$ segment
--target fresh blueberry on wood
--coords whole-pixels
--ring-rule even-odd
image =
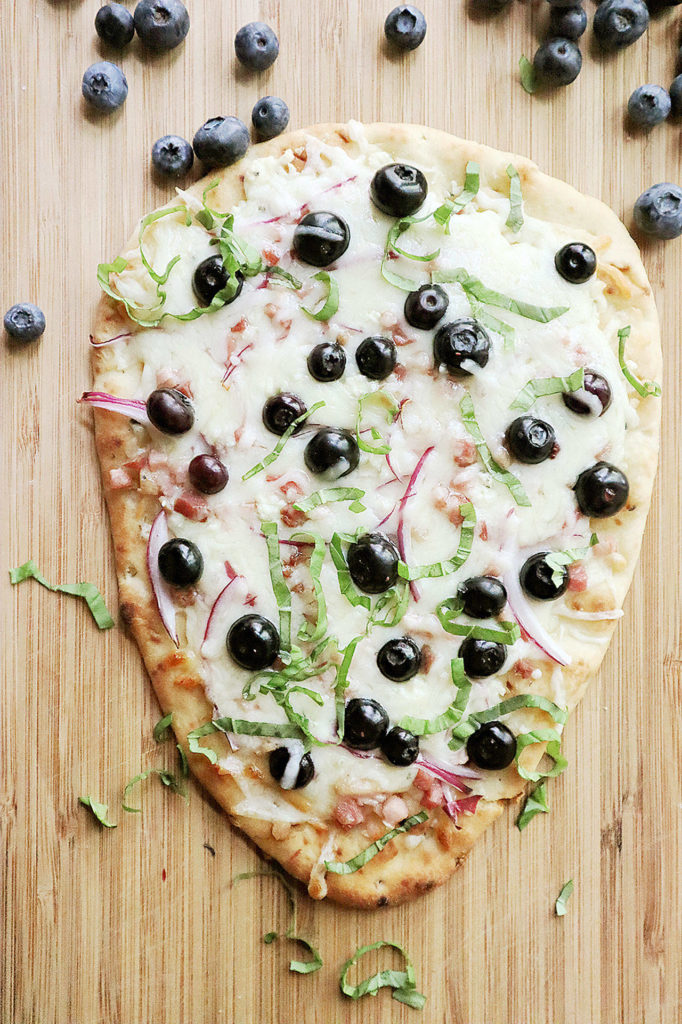
[[[478,619],[483,619],[497,616],[505,606],[507,601],[506,589],[500,580],[492,576],[479,576],[469,578],[459,585],[457,592],[463,603],[463,610],[466,615]]]
[[[340,217],[328,211],[317,211],[305,215],[296,226],[293,237],[293,248],[297,256],[302,262],[319,267],[327,267],[340,258],[347,250],[350,240],[350,231],[346,222]]]
[[[344,743],[353,749],[366,750],[374,749],[379,746],[387,731],[389,721],[386,711],[378,701],[368,698],[353,698],[346,704],[344,716]]]
[[[199,549],[193,542],[184,538],[174,538],[163,544],[158,553],[158,565],[161,576],[169,584],[178,588],[184,588],[195,584],[201,576],[203,571],[203,558]]]
[[[614,465],[600,461],[581,473],[576,482],[574,489],[580,510],[588,517],[605,518],[617,514],[627,502],[629,491],[629,483],[624,473]]]
[[[322,342],[313,348],[307,358],[307,367],[309,372],[314,379],[321,382],[331,382],[340,379],[343,375],[346,365],[346,355],[342,346],[335,342]]]
[[[188,474],[190,482],[195,489],[205,494],[214,494],[223,490],[228,482],[229,476],[227,468],[217,457],[209,454],[201,454],[194,457],[190,462],[188,469]]]
[[[424,284],[418,289],[408,294],[404,307],[405,318],[410,325],[416,328],[424,330],[433,329],[446,313],[449,303],[448,295],[443,288],[436,284]]]
[[[549,23],[549,35],[576,41],[583,35],[587,27],[588,20],[586,10],[581,6],[570,6],[564,7],[551,7]]]
[[[569,39],[563,38],[553,38],[543,42],[536,52],[533,62],[534,68],[540,83],[550,86],[565,86],[572,83],[579,75],[582,65],[582,55],[576,43]]]
[[[485,770],[501,770],[507,767],[514,761],[517,745],[516,738],[509,728],[500,722],[488,722],[480,726],[467,740],[466,749],[468,758],[478,767]]]
[[[417,643],[411,638],[406,636],[389,640],[382,646],[377,655],[377,665],[382,675],[394,682],[405,682],[414,677],[419,671],[421,664],[421,651]]]
[[[82,82],[82,95],[90,105],[103,112],[110,112],[118,108],[124,103],[128,93],[128,85],[124,74],[118,66],[108,61],[100,61],[92,65],[84,72]]]
[[[6,332],[13,340],[21,342],[29,342],[37,340],[44,333],[46,324],[43,312],[34,304],[26,302],[15,304],[4,314],[3,325]]]
[[[250,70],[261,71],[267,69],[275,62],[279,53],[279,41],[273,29],[263,22],[251,22],[240,28],[235,37],[234,46],[236,55],[241,64]]]
[[[269,755],[269,767],[270,773],[275,780],[281,782],[285,774],[290,759],[291,753],[287,747],[282,746],[271,751]],[[299,789],[308,785],[313,779],[315,772],[314,763],[309,753],[305,753],[300,760],[298,771],[292,789]]]
[[[387,40],[393,45],[400,49],[408,51],[416,49],[424,40],[427,28],[425,16],[419,9],[411,5],[399,5],[392,10],[385,19],[384,29]]]
[[[519,578],[522,589],[529,596],[539,600],[552,600],[557,598],[565,592],[568,586],[569,576],[567,566],[561,566],[556,570],[545,561],[550,554],[549,550],[531,555],[523,565],[519,574]],[[557,576],[559,581],[554,582]]]
[[[682,233],[682,187],[671,183],[660,183],[652,186],[640,195],[635,203],[633,214],[635,224],[642,232],[662,240],[668,240],[679,237]]]
[[[471,678],[485,678],[500,671],[506,659],[506,646],[497,642],[467,637],[460,646],[458,656],[463,660],[464,670],[467,676]]]
[[[172,178],[178,178],[185,175],[192,167],[194,160],[194,153],[192,147],[188,141],[177,135],[167,135],[160,138],[153,144],[151,157],[153,166],[159,174]]]
[[[400,767],[406,767],[414,763],[419,755],[419,740],[413,733],[405,729],[395,726],[388,731],[381,742],[381,750],[389,762]]]
[[[661,123],[669,116],[671,109],[671,99],[669,93],[661,86],[654,84],[645,84],[635,89],[629,97],[627,109],[629,118],[633,125],[643,128],[651,128]]]
[[[292,393],[283,392],[268,398],[263,407],[262,418],[264,424],[269,431],[280,436],[286,432],[296,419],[304,415],[307,410],[305,404],[301,398]],[[300,429],[300,423],[296,429]]]
[[[190,23],[188,12],[182,0],[140,0],[135,9],[134,16],[134,27],[142,43],[148,48],[155,51],[165,51],[173,49],[183,42],[189,31]]]
[[[539,464],[550,457],[556,444],[556,435],[552,426],[545,421],[530,415],[525,415],[516,418],[507,428],[505,438],[509,451],[516,460],[525,464]]]
[[[593,21],[593,29],[595,37],[603,50],[615,50],[624,48],[635,42],[647,30],[649,23],[649,12],[645,0],[602,0],[595,13]]]
[[[428,191],[427,181],[422,171],[411,165],[397,163],[385,166],[376,172],[370,186],[371,199],[375,206],[384,213],[394,217],[405,217],[413,214],[424,204]]]
[[[473,318],[462,318],[441,326],[434,338],[434,355],[436,366],[444,365],[450,374],[460,377],[470,376],[472,372],[463,365],[470,360],[483,369],[489,360],[491,345],[490,337],[482,326]]]
[[[599,417],[609,408],[612,398],[611,389],[607,379],[595,371],[585,368],[583,388],[573,392],[562,392],[562,399],[567,408],[579,415],[588,415],[596,413]]]
[[[133,16],[123,4],[111,2],[101,7],[98,11],[95,18],[95,28],[98,36],[106,43],[115,48],[124,48],[134,37],[134,21]]]
[[[577,284],[584,283],[592,277],[597,267],[597,259],[594,250],[587,244],[580,242],[573,242],[563,246],[555,255],[555,267],[560,276],[570,283]]]
[[[288,126],[290,118],[289,108],[284,100],[273,96],[266,96],[257,101],[252,110],[252,124],[258,139],[263,141],[271,139],[282,133]]]
[[[373,336],[364,339],[357,348],[355,356],[357,366],[361,374],[372,380],[383,380],[391,374],[395,367],[397,360],[397,348],[392,339],[381,336]]]
[[[253,671],[259,671],[272,665],[278,655],[280,643],[279,634],[274,624],[262,615],[251,613],[241,617],[234,622],[228,632],[226,642],[227,650],[232,658],[240,667]]]
[[[382,533],[368,533],[361,536],[349,546],[347,557],[348,568],[352,581],[363,591],[370,594],[383,593],[397,582],[400,557],[395,545]]]
[[[146,410],[150,420],[157,429],[165,434],[176,435],[185,433],[193,427],[195,417],[193,405],[189,398],[177,389],[167,388],[161,388],[152,392],[147,399]]]
[[[248,129],[241,120],[233,116],[221,116],[209,119],[198,130],[193,137],[193,146],[196,157],[208,168],[231,165],[239,159],[246,153],[250,141]]]
[[[206,258],[196,267],[192,280],[193,291],[202,307],[206,307],[210,305],[217,293],[224,289],[230,279],[230,275],[226,268],[220,255],[215,255]],[[236,273],[237,285],[235,293],[225,303],[229,304],[237,298],[241,292],[244,279],[240,271]]]
[[[318,431],[308,443],[304,453],[304,461],[307,468],[313,473],[331,481],[345,476],[354,470],[359,462],[359,449],[355,438],[348,430],[332,427],[324,427]]]
[[[675,118],[682,118],[682,74],[678,74],[674,79],[670,87],[669,92],[671,103],[671,116]]]

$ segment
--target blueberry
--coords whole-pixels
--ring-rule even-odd
[[[586,12],[582,6],[569,6],[562,8],[553,6],[550,12],[549,29],[550,36],[563,38],[571,40],[578,40],[586,30],[588,20]]]
[[[222,116],[209,119],[197,131],[193,140],[193,146],[196,157],[200,160],[209,168],[230,165],[242,157],[246,152],[250,142],[248,129],[241,120],[233,116]]]
[[[296,420],[305,414],[306,406],[302,399],[292,393],[285,392],[269,397],[263,407],[262,416],[263,422],[267,430],[277,435],[282,436]],[[298,429],[303,425],[299,424]]]
[[[682,117],[682,74],[678,74],[672,82],[669,90],[669,94],[671,101],[671,115],[676,118]]]
[[[562,399],[567,408],[579,415],[588,415],[596,413],[599,417],[609,408],[612,398],[611,389],[607,379],[593,370],[585,369],[583,387],[575,392],[562,392]],[[601,407],[596,406],[595,398]]]
[[[458,656],[463,660],[464,670],[467,676],[471,678],[485,678],[500,671],[506,659],[506,649],[504,645],[497,642],[467,637],[460,646]]]
[[[329,266],[341,257],[347,250],[350,240],[350,231],[347,223],[340,217],[328,211],[317,211],[304,215],[295,228],[293,238],[293,248],[297,256],[302,262],[319,267]]]
[[[372,380],[383,380],[391,374],[397,362],[397,348],[392,339],[379,336],[373,336],[364,339],[358,347],[355,355],[356,363],[361,374]]]
[[[635,89],[629,98],[627,108],[630,121],[638,127],[649,128],[659,124],[667,118],[671,109],[671,99],[669,94],[663,87],[653,84],[646,84]]]
[[[206,258],[197,266],[193,275],[192,283],[194,292],[202,307],[208,307],[218,293],[226,288],[230,275],[220,255],[217,254]],[[237,285],[234,293],[224,304],[229,304],[237,298],[241,292],[244,279],[241,272],[237,270],[236,277]]]
[[[135,9],[134,16],[135,29],[142,43],[151,50],[160,51],[170,50],[178,46],[187,36],[190,24],[188,12],[181,0],[140,0]]]
[[[388,716],[382,705],[375,700],[368,698],[353,698],[345,705],[344,722],[344,742],[353,749],[368,750],[373,749],[380,745],[387,731],[388,725]]]
[[[175,587],[182,588],[190,586],[197,582],[203,571],[203,558],[199,549],[193,542],[183,538],[174,538],[164,543],[161,547],[158,554],[158,566],[161,575],[166,582]]]
[[[280,643],[279,634],[274,624],[262,615],[251,613],[241,617],[234,622],[228,632],[226,642],[227,650],[232,658],[240,667],[254,671],[260,671],[272,665],[278,655]]]
[[[218,493],[224,489],[229,479],[228,471],[224,464],[215,456],[208,454],[201,454],[196,456],[190,461],[188,469],[188,477],[193,487],[200,492],[206,494],[213,494]]]
[[[290,118],[289,108],[283,99],[272,96],[267,96],[260,99],[254,106],[252,112],[252,123],[258,139],[263,141],[271,139],[282,133],[288,126]]]
[[[381,743],[381,750],[391,764],[402,767],[406,767],[414,763],[419,755],[419,741],[416,735],[405,729],[395,726],[387,732]]]
[[[649,23],[649,12],[644,0],[603,0],[594,15],[593,24],[594,35],[604,50],[616,50],[632,45],[646,30]]]
[[[554,450],[556,439],[555,431],[549,423],[529,415],[523,415],[515,419],[507,428],[505,438],[507,446],[511,454],[516,460],[525,464],[538,464],[549,458]]]
[[[633,215],[636,226],[644,233],[660,239],[667,240],[682,236],[682,188],[676,184],[666,183],[660,183],[652,186],[640,195],[635,203]]]
[[[190,399],[177,389],[169,388],[162,388],[152,391],[147,400],[146,407],[147,414],[152,424],[161,432],[170,435],[177,435],[185,433],[192,428],[195,418],[194,408]]]
[[[486,366],[489,358],[491,346],[490,338],[485,330],[475,319],[466,317],[446,324],[439,329],[434,338],[434,357],[437,366],[444,365],[450,374],[460,377],[472,375],[465,365],[469,360],[482,368]]]
[[[410,5],[399,5],[390,12],[385,20],[384,29],[387,40],[396,47],[409,51],[417,48],[422,42],[425,36],[427,27],[424,15],[418,8]]]
[[[537,76],[542,83],[552,86],[565,86],[573,82],[578,76],[582,66],[582,55],[576,43],[569,39],[561,38],[552,38],[541,44],[536,52],[533,63]]]
[[[269,769],[273,778],[280,782],[283,778],[290,759],[290,750],[286,747],[282,746],[271,751],[269,755]],[[314,763],[309,753],[304,753],[300,760],[296,777],[291,788],[296,789],[303,788],[311,782],[315,774]]]
[[[118,66],[108,61],[100,61],[90,66],[85,72],[82,79],[82,93],[87,102],[97,109],[108,112],[118,108],[124,103],[128,93],[128,86],[125,76]]]
[[[491,576],[470,577],[458,586],[457,593],[463,604],[463,612],[472,618],[483,619],[497,616],[503,609],[507,601],[506,587],[495,577]]]
[[[167,177],[176,178],[183,176],[191,169],[194,161],[194,153],[192,147],[188,141],[176,135],[167,135],[157,139],[152,148],[152,163],[157,172]]]
[[[515,736],[508,727],[497,721],[482,724],[467,740],[466,749],[469,759],[478,767],[485,770],[501,770],[509,766],[513,761],[516,754],[517,742]]]
[[[441,320],[448,308],[449,298],[443,288],[436,284],[424,284],[418,289],[409,293],[404,306],[404,314],[407,321],[410,325],[419,329],[428,330],[434,327]]]
[[[402,217],[414,214],[424,204],[428,191],[427,181],[422,171],[412,165],[400,164],[391,164],[383,167],[375,173],[370,186],[370,193],[373,204],[384,213],[394,217]]]
[[[332,427],[324,427],[316,433],[306,446],[304,453],[305,465],[311,472],[328,480],[335,480],[347,475],[355,469],[359,462],[359,449],[355,438],[348,430]]]
[[[421,664],[421,650],[415,641],[410,637],[405,636],[387,641],[377,653],[377,665],[382,675],[394,682],[405,682],[414,677],[419,671]]]
[[[313,348],[307,358],[307,367],[309,372],[314,379],[321,382],[330,382],[340,379],[345,371],[346,361],[345,351],[341,345],[335,342],[322,342]]]
[[[585,283],[595,273],[597,266],[596,254],[592,248],[586,244],[579,242],[565,244],[555,255],[555,267],[558,273],[567,281],[573,284]]]
[[[98,35],[104,42],[115,48],[122,48],[130,42],[134,35],[134,22],[132,14],[120,3],[109,3],[99,9],[95,18],[95,28]]]
[[[37,306],[31,303],[20,303],[12,306],[4,315],[3,324],[5,330],[10,337],[17,341],[28,342],[37,340],[43,333],[46,327],[44,314]]]
[[[271,27],[262,22],[251,22],[239,29],[235,37],[234,45],[237,58],[243,65],[251,70],[260,71],[267,69],[275,62],[279,53],[279,41]]]
[[[531,555],[522,566],[519,575],[519,581],[524,592],[529,596],[539,600],[554,600],[563,594],[568,587],[569,577],[566,566],[552,567],[546,560],[550,554],[548,550]]]
[[[393,543],[384,535],[378,532],[364,534],[349,546],[347,557],[348,568],[352,581],[364,592],[372,594],[383,593],[396,583],[398,578],[399,554]]]
[[[606,518],[617,514],[627,502],[629,491],[629,483],[624,473],[614,465],[600,461],[581,473],[577,479],[574,489],[580,511],[586,516],[598,518]]]

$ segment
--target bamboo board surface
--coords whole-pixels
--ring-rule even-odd
[[[98,293],[95,264],[116,254],[140,215],[167,200],[172,189],[153,181],[148,166],[152,141],[170,131],[188,137],[210,115],[234,113],[248,121],[254,100],[270,92],[288,99],[294,126],[348,118],[421,122],[532,157],[541,168],[608,202],[628,223],[633,200],[650,183],[682,179],[679,125],[666,124],[647,135],[626,133],[622,114],[629,92],[644,81],[670,83],[680,16],[669,11],[637,45],[614,58],[599,58],[586,41],[584,70],[575,86],[546,97],[525,95],[516,78],[519,54],[533,52],[546,5],[517,3],[496,19],[471,20],[463,0],[421,0],[430,26],[424,46],[409,56],[387,54],[381,28],[391,0],[193,0],[187,43],[169,55],[145,58],[135,42],[121,58],[102,50],[92,27],[98,0],[6,0],[1,7],[3,115],[0,124],[3,194],[2,309],[24,298],[40,303],[49,323],[41,343],[18,351],[2,339],[2,520],[0,564],[3,666],[0,703],[0,1024],[375,1024],[385,1021],[446,1024],[678,1024],[682,1016],[681,556],[680,423],[682,368],[680,354],[682,240],[642,246],[662,318],[665,363],[662,461],[638,573],[599,683],[589,693],[564,734],[570,769],[549,787],[552,809],[519,834],[511,813],[491,828],[451,883],[407,907],[364,914],[299,898],[299,927],[322,951],[326,967],[308,978],[288,973],[289,943],[261,944],[263,932],[286,929],[286,900],[270,879],[230,884],[234,875],[264,863],[193,783],[188,805],[150,780],[139,792],[145,813],[126,816],[118,806],[122,785],[146,766],[172,766],[172,746],[157,748],[150,733],[159,713],[135,646],[120,628],[99,634],[81,601],[47,592],[31,581],[10,589],[6,569],[33,557],[50,581],[94,580],[115,609],[116,583],[88,411],[74,401],[90,381],[88,331]],[[338,994],[338,969],[357,946],[381,938],[402,942],[415,958],[418,986],[429,998],[421,1016],[382,993],[354,1004]],[[121,61],[131,89],[123,111],[105,118],[85,111],[79,94],[82,70],[102,55]],[[275,67],[257,77],[236,68],[231,42],[238,27],[258,17],[275,26],[282,50]],[[76,800],[87,792],[108,803],[118,829],[101,830]],[[554,899],[568,877],[576,886],[566,918],[554,917]]]

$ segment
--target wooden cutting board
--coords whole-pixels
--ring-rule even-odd
[[[294,126],[346,118],[421,122],[534,158],[543,169],[608,202],[629,223],[634,198],[652,182],[682,179],[679,125],[666,124],[645,135],[625,131],[624,104],[636,84],[672,80],[680,16],[669,11],[633,49],[603,59],[585,42],[585,69],[575,85],[551,95],[529,97],[518,84],[517,59],[536,48],[547,5],[516,3],[495,19],[471,20],[463,0],[421,0],[430,25],[424,46],[409,56],[387,53],[381,27],[392,0],[192,0],[192,29],[183,47],[150,59],[133,43],[121,57],[102,51],[93,29],[97,0],[5,0],[1,19],[4,110],[0,120],[3,172],[2,308],[26,298],[41,304],[49,325],[41,343],[20,350],[2,340],[2,530],[0,534],[2,657],[0,812],[2,851],[0,1023],[12,1024],[318,1024],[422,1021],[429,1024],[674,1024],[682,1018],[680,712],[682,698],[680,492],[682,373],[680,354],[682,241],[643,244],[644,259],[660,305],[665,356],[662,464],[635,583],[604,670],[564,734],[570,769],[549,787],[552,811],[519,834],[511,814],[492,828],[455,879],[411,906],[365,914],[299,899],[299,928],[320,947],[326,966],[310,978],[289,974],[290,943],[262,944],[262,933],[287,927],[286,900],[271,879],[230,884],[234,875],[264,863],[194,784],[188,804],[150,779],[139,792],[145,812],[130,816],[119,809],[122,785],[145,767],[173,765],[173,746],[157,747],[150,733],[159,713],[135,647],[121,628],[99,634],[81,602],[45,591],[32,581],[10,589],[6,569],[33,557],[50,581],[94,580],[115,610],[116,587],[89,412],[74,402],[89,381],[88,329],[98,296],[95,264],[116,254],[140,215],[169,199],[171,188],[153,181],[148,165],[152,141],[170,131],[189,137],[209,115],[236,114],[248,121],[254,100],[270,92],[287,98]],[[414,957],[419,988],[429,997],[422,1016],[382,994],[353,1004],[338,993],[339,967],[358,945],[383,938],[402,942]],[[85,110],[80,94],[81,72],[102,55],[121,61],[131,89],[124,109],[107,118]],[[272,23],[281,41],[281,57],[270,71],[255,77],[236,66],[231,44],[236,30],[254,17]],[[89,792],[108,804],[119,828],[102,831],[76,798]],[[554,899],[569,877],[576,885],[566,918],[554,917]]]

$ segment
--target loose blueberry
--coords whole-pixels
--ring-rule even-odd
[[[308,371],[315,380],[323,382],[330,382],[340,379],[345,371],[346,361],[345,351],[340,344],[333,342],[322,342],[312,349],[307,360]]]
[[[649,13],[645,0],[603,0],[596,10],[593,21],[593,29],[595,37],[603,50],[615,50],[624,48],[635,42],[648,29]]]
[[[277,629],[273,623],[262,615],[251,613],[241,617],[234,622],[228,632],[226,642],[227,651],[235,662],[241,667],[253,671],[259,671],[268,667],[276,660],[279,651],[280,639]]]
[[[627,502],[629,491],[629,484],[626,476],[621,470],[611,464],[601,461],[579,474],[574,489],[580,510],[588,517],[605,518],[617,514]]]
[[[400,637],[388,641],[382,646],[377,655],[377,665],[382,675],[394,682],[405,682],[414,677],[419,671],[421,664],[421,650],[415,641],[408,637]]]
[[[387,40],[396,47],[408,51],[416,49],[422,42],[425,36],[427,27],[426,20],[423,13],[417,8],[411,5],[401,5],[394,8],[386,17],[384,29]]]
[[[307,214],[300,220],[295,229],[293,239],[293,248],[299,259],[305,263],[319,267],[329,266],[341,257],[347,250],[350,240],[350,230],[344,219],[324,210]]]
[[[361,374],[372,380],[383,380],[391,374],[397,362],[397,348],[392,339],[379,336],[373,336],[364,339],[358,347],[355,355],[356,363]]]
[[[419,755],[419,740],[414,734],[405,729],[395,726],[387,732],[381,743],[381,750],[391,764],[405,768],[414,763]]]
[[[146,408],[150,420],[157,429],[166,434],[177,435],[185,433],[191,429],[194,423],[195,416],[192,402],[181,391],[171,388],[161,388],[152,392],[147,399]]]
[[[368,750],[378,747],[386,734],[388,726],[388,715],[380,703],[370,698],[353,698],[346,703],[344,718],[344,743],[353,749]]]
[[[526,464],[539,464],[550,457],[556,443],[556,434],[551,425],[547,422],[529,415],[518,417],[508,426],[505,437],[509,451],[516,460]]]
[[[198,581],[203,571],[203,558],[199,549],[193,542],[183,538],[174,538],[163,544],[158,552],[158,565],[161,575],[166,582],[177,588],[184,588],[192,585]]]
[[[92,65],[85,71],[82,81],[82,94],[86,101],[98,110],[110,112],[119,107],[124,103],[128,93],[127,81],[122,71],[113,63],[106,61],[101,61]]]
[[[592,277],[597,267],[596,255],[593,249],[585,243],[575,242],[564,245],[555,255],[555,267],[560,276],[569,282],[575,284],[584,283]]]
[[[404,313],[407,322],[413,327],[424,330],[432,329],[444,316],[449,304],[449,298],[444,289],[438,285],[425,284],[415,291],[409,293],[405,302]]]
[[[671,109],[671,101],[669,93],[661,86],[653,84],[646,84],[635,89],[628,100],[628,115],[633,125],[644,128],[650,128],[659,124],[669,116]]]
[[[414,214],[423,204],[429,191],[425,175],[416,167],[404,164],[392,164],[385,166],[376,172],[371,182],[370,191],[372,201],[379,210],[393,217],[402,217]]]
[[[608,382],[603,376],[592,370],[586,369],[584,373],[584,386],[576,392],[563,392],[562,397],[565,406],[578,415],[589,415],[598,410],[597,401],[601,407],[598,412],[599,417],[610,407],[612,398],[611,389]]]
[[[550,36],[559,37],[575,41],[583,35],[586,29],[588,20],[586,10],[581,6],[571,6],[564,7],[552,7],[550,12],[549,29]]]
[[[252,112],[252,121],[253,127],[259,140],[263,141],[271,139],[282,133],[287,128],[290,118],[290,113],[287,104],[282,99],[272,96],[267,96],[260,99],[254,106]]]
[[[286,747],[282,746],[271,751],[269,755],[269,772],[276,781],[281,781],[287,768],[290,757],[290,750]],[[303,788],[311,782],[315,773],[314,763],[309,753],[305,753],[301,758],[296,778],[291,789]]]
[[[296,419],[304,415],[307,410],[304,401],[293,393],[280,393],[267,399],[263,407],[262,418],[264,424],[269,431],[280,436],[286,432]],[[301,423],[296,429],[300,429]]]
[[[506,649],[503,644],[495,642],[467,637],[460,646],[458,656],[463,660],[464,670],[467,676],[471,678],[484,678],[492,675],[500,671],[506,659]]]
[[[205,494],[214,494],[223,490],[228,482],[229,476],[227,468],[217,457],[209,454],[201,454],[194,457],[191,461],[188,468],[188,474],[190,482],[195,489]]]
[[[633,213],[635,225],[644,233],[662,240],[667,240],[679,237],[682,233],[682,188],[673,183],[660,183],[652,186],[640,195],[635,204]]]
[[[193,146],[196,157],[208,168],[230,165],[241,158],[247,150],[250,142],[248,129],[240,119],[232,116],[210,118],[196,132],[193,139]]]
[[[671,116],[675,118],[682,118],[682,74],[678,74],[674,79],[670,86],[669,93],[671,101]]]
[[[122,48],[130,42],[134,35],[134,22],[132,14],[120,3],[109,3],[99,9],[95,18],[95,28],[98,36],[106,43],[115,48]]]
[[[250,70],[261,71],[270,67],[278,57],[279,51],[279,42],[277,36],[270,26],[262,22],[251,22],[241,28],[236,34],[234,44],[236,56],[241,63]]]
[[[460,318],[441,327],[436,334],[433,343],[436,366],[444,365],[449,373],[459,377],[471,376],[471,371],[465,368],[463,364],[468,361],[472,361],[482,368],[486,366],[489,358],[491,346],[490,337],[482,326],[474,318]]]
[[[152,148],[152,164],[158,173],[167,177],[176,178],[183,176],[191,169],[194,161],[194,153],[192,147],[188,141],[177,135],[167,135],[157,139]]]
[[[533,62],[535,71],[541,83],[551,86],[565,86],[573,82],[579,75],[582,65],[582,55],[576,43],[569,39],[563,38],[553,38],[543,42],[536,52]]]
[[[192,280],[193,290],[202,307],[209,306],[217,294],[226,287],[230,276],[220,255],[206,257],[196,268]],[[229,304],[237,298],[242,291],[244,276],[238,271],[236,276],[237,280],[236,292],[224,303]]]
[[[501,723],[493,721],[481,725],[467,740],[466,749],[469,759],[478,767],[485,770],[501,770],[507,767],[514,761],[517,744],[515,736],[508,727]]]
[[[507,595],[505,587],[495,576],[477,576],[468,579],[458,586],[457,592],[463,603],[463,610],[466,615],[479,619],[483,619],[497,616],[503,609],[507,601]]]
[[[134,16],[134,26],[140,40],[148,48],[155,51],[166,51],[177,47],[187,36],[190,24],[188,12],[182,0],[140,0],[135,9]]]
[[[529,596],[539,600],[552,600],[557,598],[565,592],[568,586],[569,578],[568,570],[565,566],[561,566],[557,569],[549,565],[546,560],[550,554],[549,550],[531,555],[523,565],[519,574],[519,578],[522,589]],[[554,582],[557,576],[559,581]]]
[[[306,446],[304,454],[305,465],[313,473],[331,481],[345,476],[355,469],[359,462],[359,451],[357,443],[354,437],[348,430],[332,427],[324,427],[316,433]]]
[[[381,533],[368,533],[361,536],[349,546],[347,557],[348,568],[352,580],[362,591],[372,594],[383,593],[396,583],[398,576],[399,554],[393,543]]]
[[[27,302],[15,304],[4,314],[3,325],[7,334],[16,341],[29,342],[37,340],[44,332],[46,324],[44,314],[36,305]]]

